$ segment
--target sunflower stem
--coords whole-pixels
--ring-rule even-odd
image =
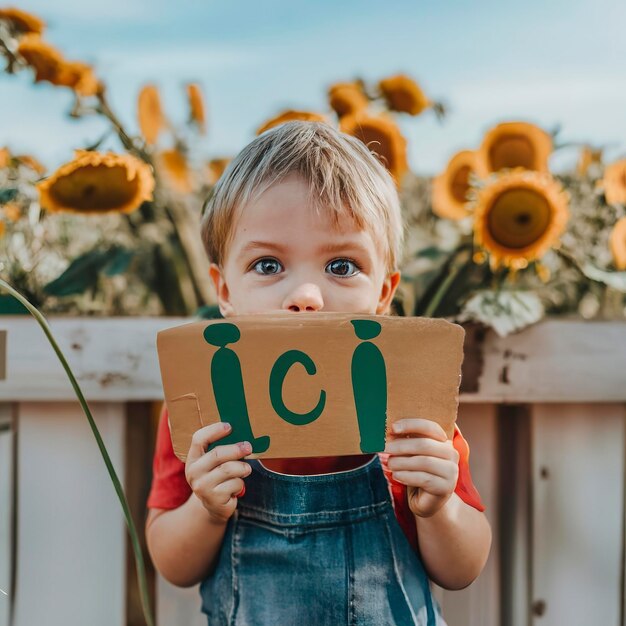
[[[425,317],[433,317],[443,298],[462,269],[471,261],[472,257],[471,251],[464,248],[456,252],[452,268],[430,301],[423,315]],[[457,260],[462,259],[461,262]]]
[[[15,66],[21,67],[20,66],[24,67],[23,63],[17,55],[13,52],[9,46],[1,36],[0,39],[0,47],[7,59],[7,67],[3,70],[10,74],[15,74]]]
[[[99,92],[97,96],[99,104],[97,111],[108,119],[114,127],[124,147],[131,152],[135,152],[142,160],[149,164],[153,164],[149,155],[143,148],[137,146],[133,140],[128,134],[122,125],[122,124],[110,107],[106,99],[104,92]]]
[[[0,286],[21,303],[39,323],[50,344],[57,355],[68,377],[91,428],[117,495],[121,505],[130,536],[136,563],[141,600],[144,617],[148,626],[154,626],[154,620],[151,612],[149,595],[144,562],[138,535],[124,492],[107,450],[85,398],[71,369],[58,345],[44,316],[29,301],[2,279],[0,279]]]

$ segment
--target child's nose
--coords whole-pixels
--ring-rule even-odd
[[[289,294],[283,303],[283,309],[296,312],[305,311],[318,311],[322,309],[324,304],[320,288],[315,283],[306,283],[300,285]]]

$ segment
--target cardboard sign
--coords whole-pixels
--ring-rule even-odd
[[[184,462],[195,430],[218,421],[231,423],[233,431],[214,445],[246,441],[253,445],[253,457],[282,458],[348,455],[383,451],[387,426],[400,418],[419,417],[435,420],[452,437],[457,411],[463,352],[464,328],[443,320],[435,319],[328,313],[283,313],[198,321],[157,333],[158,354],[175,455]]]

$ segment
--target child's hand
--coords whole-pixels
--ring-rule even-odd
[[[185,465],[185,477],[191,488],[215,522],[224,523],[233,515],[237,505],[237,497],[244,488],[243,478],[251,473],[251,465],[239,460],[252,452],[251,444],[247,442],[217,446],[206,454],[206,450],[210,444],[226,436],[231,430],[230,425],[220,422],[202,428],[194,433]]]
[[[430,517],[443,507],[454,491],[458,476],[458,465],[459,455],[439,424],[433,421],[417,418],[399,420],[392,425],[391,434],[392,438],[387,443],[385,452],[389,453],[388,468],[392,471],[394,480],[407,485],[408,504],[414,515],[421,517]]]

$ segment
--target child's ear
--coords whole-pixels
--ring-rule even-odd
[[[211,263],[209,269],[209,275],[213,283],[217,296],[220,312],[224,317],[233,314],[233,308],[229,299],[229,290],[224,278],[220,267],[216,263]]]
[[[401,275],[400,270],[387,275],[382,286],[376,311],[376,314],[388,314],[393,297],[399,285]]]

